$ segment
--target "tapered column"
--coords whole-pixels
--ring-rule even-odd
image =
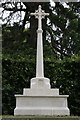
[[[44,77],[44,71],[43,58],[43,47],[42,34],[43,30],[42,29],[38,29],[37,32],[37,59],[36,63],[37,61],[36,66],[36,77]]]
[[[31,15],[34,15],[38,20],[38,24],[37,37],[37,54],[36,67],[36,76],[37,78],[41,78],[44,77],[44,71],[43,58],[43,47],[42,34],[43,33],[42,26],[42,20],[44,17],[49,15],[49,13],[45,13],[41,8],[41,5],[39,5],[38,10],[35,11],[35,13],[31,13]]]

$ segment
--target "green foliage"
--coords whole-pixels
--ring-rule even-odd
[[[56,2],[54,8],[49,5],[47,5],[47,9],[45,4],[46,11],[50,12],[49,19],[49,23],[50,24],[46,25],[46,18],[43,25],[44,31],[46,30],[47,31],[47,38],[46,35],[43,31],[44,45],[44,58],[45,76],[51,79],[51,87],[60,88],[60,94],[69,94],[69,107],[72,115],[80,115],[80,99],[79,101],[80,95],[80,56],[79,58],[80,52],[80,19],[78,13],[79,15],[79,4],[77,3],[67,3],[68,6],[69,4],[69,8],[64,8],[64,7],[60,2]],[[13,26],[9,25],[3,25],[3,30],[2,28],[3,36],[3,46],[2,50],[3,54],[3,58],[2,62],[3,68],[2,72],[3,78],[3,114],[13,114],[13,111],[15,107],[15,99],[14,95],[17,94],[21,94],[24,87],[30,88],[30,79],[35,76],[35,66],[36,68],[35,61],[36,49],[33,49],[30,45],[30,43],[33,47],[36,42],[36,33],[37,23],[34,18],[29,19],[30,16],[27,14],[30,12],[29,9],[26,9],[25,16],[23,21],[23,25],[17,24],[19,23],[14,23]],[[32,22],[31,23],[30,29],[23,29],[25,25],[26,21]],[[70,55],[75,55],[70,58],[66,58],[65,56],[72,56]],[[32,4],[29,5],[29,7],[36,9],[30,5],[32,5]],[[29,4],[24,2],[25,6]],[[60,60],[55,59],[60,57]],[[37,8],[36,4],[35,7]]]
[[[69,107],[72,115],[80,115],[80,99],[79,101],[80,95],[80,61],[80,57],[72,57],[72,59],[65,59],[64,61],[58,60],[60,61],[51,61],[45,60],[45,76],[49,78],[50,78],[51,85],[52,89],[53,87],[60,88],[60,94],[69,94]],[[28,87],[29,89],[30,85],[30,79],[33,77],[35,77],[35,62],[29,59],[30,60],[20,61],[20,60],[18,61],[14,59],[14,60],[8,58],[8,59],[3,58],[3,63],[2,61],[3,67],[3,114],[13,114],[13,111],[15,107],[15,99],[14,95],[17,94],[21,94],[23,89],[23,88]]]
[[[51,38],[52,47],[56,54],[58,54],[58,58],[60,55],[60,57],[62,60],[64,56],[70,56],[74,54],[74,55],[78,55],[76,54],[80,55],[80,29],[79,31],[80,25],[79,26],[80,20],[79,15],[78,11],[79,13],[79,7],[78,3],[67,3],[68,7],[68,8],[63,6],[60,2],[56,2],[54,7],[51,8],[51,11],[49,11],[50,15],[49,17],[50,21],[47,31],[48,31],[52,39]],[[55,26],[56,29],[55,30],[53,26]],[[59,51],[59,54],[58,53]]]
[[[56,87],[60,89],[60,94],[68,94],[69,96],[69,106],[71,113],[71,114],[76,115],[80,115],[80,91],[79,93],[80,89],[80,57],[74,57],[74,56],[70,59],[66,59],[62,61],[54,62],[46,62],[45,65],[46,73],[47,77],[49,77],[51,81],[51,85],[52,87]]]
[[[24,61],[14,61],[7,59],[8,60],[3,59],[2,66],[3,64],[3,83],[2,88],[3,86],[3,93],[2,91],[3,95],[3,114],[13,114],[13,110],[15,107],[15,99],[14,95],[17,94],[18,94],[22,93],[22,89],[26,87],[30,88],[28,87],[30,87],[30,78],[34,77],[35,70],[35,66],[34,63],[29,60],[28,62]]]
[[[26,28],[23,33],[21,29],[22,28],[19,24],[15,23],[14,24],[13,26],[7,25],[8,26],[4,25],[2,27],[2,40],[3,38],[2,44],[3,54],[8,54],[6,53],[11,54],[12,54],[16,53],[17,55],[21,53],[22,53],[23,50],[25,54],[26,50],[26,47],[29,47],[26,45],[27,41],[26,36],[28,31]]]
[[[53,52],[53,55],[55,52],[56,57],[59,58],[63,59],[64,57],[65,56],[78,55],[76,54],[80,55],[80,16],[80,6],[78,2],[74,2],[64,3],[67,5],[65,5],[61,2],[57,2],[53,3],[56,5],[52,6],[46,2],[47,3],[42,2],[41,4],[43,9],[47,12],[51,14],[48,16],[49,20],[48,19],[48,24],[45,23],[47,23],[47,19],[45,18],[43,21],[43,26],[42,24],[43,30],[43,40],[45,43],[46,39],[51,46],[52,46],[51,48]],[[36,31],[38,26],[37,25],[37,20],[33,18],[35,17],[30,17],[30,13],[35,11],[38,7],[39,3],[38,2],[34,3],[34,2],[30,4],[29,2],[17,3],[13,2],[10,3],[2,2],[2,6],[4,10],[2,11],[9,11],[10,13],[8,17],[6,19],[4,13],[5,12],[2,12],[3,16],[3,19],[4,17],[6,21],[6,25],[7,25],[11,24],[11,20],[12,22],[14,27],[10,29],[9,28],[5,36],[10,38],[5,41],[4,42],[4,47],[6,48],[7,46],[11,48],[13,48],[12,44],[13,45],[15,45],[15,49],[13,50],[16,50],[20,41],[22,44],[22,41],[23,37],[24,38],[24,42],[27,41],[31,46],[35,48],[36,46]],[[30,26],[26,33],[25,31],[24,33],[25,27],[25,25],[28,25],[30,22]],[[17,19],[17,13],[19,16],[15,24],[14,21],[12,18],[15,16],[13,15],[15,15]],[[22,11],[24,11],[25,14],[24,17],[21,17],[23,13]],[[24,7],[25,4],[25,9],[23,9]],[[47,33],[47,38],[46,35],[46,31]],[[21,30],[20,31],[20,32],[17,31]],[[11,33],[12,30],[12,35]],[[13,35],[14,37],[11,36]],[[18,21],[19,19],[19,23]]]

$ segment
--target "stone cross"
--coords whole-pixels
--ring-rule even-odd
[[[43,78],[44,76],[44,71],[43,58],[43,47],[42,34],[43,33],[42,26],[42,19],[46,17],[44,16],[48,16],[49,14],[50,13],[46,13],[41,9],[41,5],[39,5],[38,10],[35,11],[35,13],[32,13],[29,15],[33,16],[34,14],[35,18],[39,19],[38,20],[38,24],[37,37],[37,57],[36,70],[36,77],[39,78]]]
[[[41,21],[43,17],[44,18],[45,15],[49,15],[50,14],[46,14],[41,8],[41,6],[39,6],[39,8],[35,13],[31,13],[31,15],[35,15],[36,18],[38,18],[38,22],[37,39],[37,58],[36,73],[36,77],[31,79],[30,89],[24,88],[23,91],[23,95],[15,95],[16,99],[16,107],[14,111],[14,115],[48,115],[50,116],[57,115],[61,116],[70,115],[70,112],[67,106],[67,99],[68,95],[59,95],[59,89],[51,89],[50,82],[50,80],[48,78],[44,77],[43,62],[43,52],[42,35],[42,25]]]

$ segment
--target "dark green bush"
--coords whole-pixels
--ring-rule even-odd
[[[35,68],[34,64],[29,62],[27,63],[28,62],[23,62],[7,60],[3,60],[2,62],[3,68],[2,72],[3,80],[2,79],[3,83],[2,85],[3,91],[3,98],[2,96],[3,100],[2,98],[3,102],[3,114],[13,114],[13,110],[15,107],[15,99],[14,95],[17,94],[21,94],[23,89],[23,88],[28,87],[29,89],[30,85],[30,78],[34,77],[35,69]]]
[[[68,101],[70,110],[72,115],[80,115],[80,60],[75,60],[71,59],[73,60],[56,61],[56,62],[45,61],[45,76],[49,78],[50,78],[51,86],[52,88],[55,87],[60,89],[60,94],[69,94],[69,98]],[[17,94],[22,94],[22,92],[23,88],[28,87],[29,89],[30,85],[30,79],[33,77],[35,77],[35,64],[34,62],[29,60],[30,61],[17,61],[3,58],[2,64],[3,66],[2,75],[3,73],[3,114],[13,114],[15,106],[15,99],[14,95]]]
[[[51,81],[51,86],[52,88],[55,87],[60,89],[60,94],[68,94],[69,96],[68,100],[70,111],[72,115],[80,115],[80,59],[72,59],[70,60],[71,59],[67,60],[64,61],[51,63],[47,62],[45,64],[46,73],[47,77],[49,77]]]

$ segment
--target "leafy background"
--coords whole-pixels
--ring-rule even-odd
[[[62,3],[58,2],[56,2],[54,6],[52,6],[48,3],[41,3],[42,6],[45,11],[50,13],[49,17],[44,19],[43,22],[43,28],[44,32],[43,32],[44,54],[44,60],[45,76],[49,78],[50,78],[51,87],[54,88],[59,88],[60,90],[60,94],[67,94],[69,95],[68,102],[71,115],[80,115],[80,16],[80,4],[76,2],[76,3],[70,2],[72,3],[67,3],[65,4],[69,7],[65,7]],[[17,94],[22,94],[23,90],[23,88],[27,87],[28,89],[30,86],[30,78],[35,77],[36,59],[36,38],[37,20],[33,18],[35,17],[30,17],[30,12],[34,12],[37,8],[39,4],[40,3],[22,3],[12,2],[8,3],[6,2],[2,2],[3,13],[2,11],[3,17],[5,11],[9,11],[9,16],[7,16],[4,20],[4,16],[3,18],[2,35],[2,67],[3,65],[2,72],[2,81],[3,81],[2,85],[3,99],[2,97],[3,105],[2,103],[3,110],[3,114],[7,115],[8,114],[13,115],[16,101],[14,95]],[[30,28],[26,28],[25,25],[27,25],[30,24]],[[22,20],[21,16],[24,11],[24,17]],[[16,20],[15,22],[13,18],[16,13]]]

